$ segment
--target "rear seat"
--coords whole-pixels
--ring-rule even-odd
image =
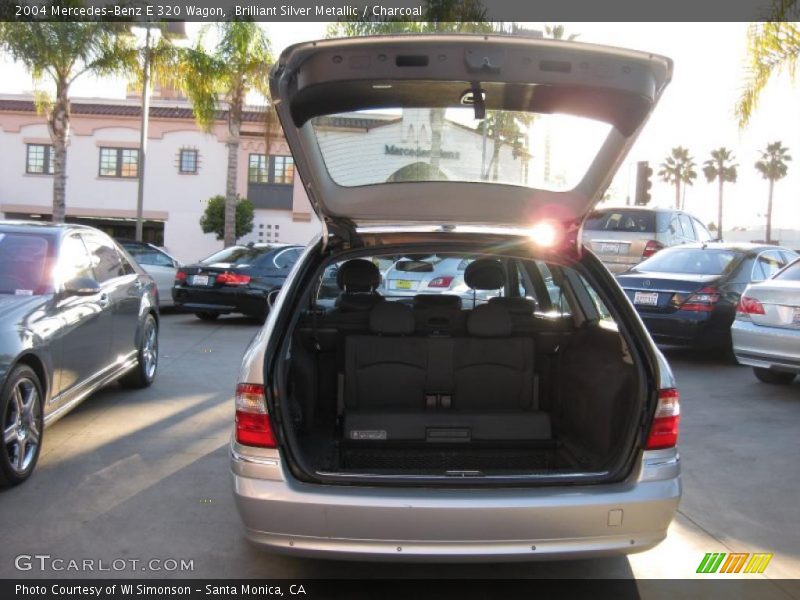
[[[444,442],[549,440],[551,436],[549,415],[538,410],[534,391],[533,340],[524,337],[512,338],[510,316],[503,307],[484,305],[471,312],[467,322],[468,336],[454,338],[413,336],[415,325],[414,314],[407,306],[386,301],[374,307],[370,314],[371,336],[350,336],[346,339],[344,418],[344,438],[353,441],[415,441]]]

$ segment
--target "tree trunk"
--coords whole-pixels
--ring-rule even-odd
[[[226,181],[226,193],[224,217],[224,247],[236,245],[236,206],[238,201],[237,194],[237,185],[238,165],[243,98],[237,95],[231,101],[228,118],[229,138],[227,143],[228,153],[228,159]]]
[[[722,169],[720,168],[719,178],[718,209],[717,231],[718,235],[717,236],[720,240],[723,239],[723,220],[722,222],[723,214],[723,191],[724,181],[722,173]]]
[[[54,105],[48,119],[48,126],[51,139],[53,143],[53,172],[52,223],[63,223],[65,219],[66,205],[66,180],[67,148],[70,126],[70,106],[68,94],[69,86],[66,81],[58,81],[56,87],[56,96]]]
[[[765,242],[768,244],[772,243],[771,220],[772,216],[773,198],[773,194],[774,180],[769,178],[769,189],[768,202],[767,213]]]
[[[442,131],[444,124],[444,120],[445,110],[440,108],[431,108],[429,114],[430,118],[431,134],[430,164],[432,173],[438,173],[440,170],[440,165],[442,141]]]
[[[680,180],[676,180],[675,185],[676,197],[675,202],[675,206],[676,210],[681,210]]]

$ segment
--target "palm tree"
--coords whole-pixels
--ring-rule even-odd
[[[718,237],[722,238],[723,225],[722,221],[723,209],[723,188],[725,182],[735,183],[737,179],[737,164],[731,164],[733,160],[733,153],[724,147],[710,151],[711,159],[706,160],[703,168],[703,172],[708,182],[718,180],[718,218],[716,227],[718,232]]]
[[[564,25],[560,24],[556,25],[545,25],[545,36],[552,39],[561,40],[574,41],[580,34],[575,33],[567,35]]]
[[[670,154],[661,165],[658,175],[664,182],[675,185],[676,197],[675,205],[676,209],[682,209],[683,205],[683,197],[680,191],[683,189],[685,194],[685,186],[692,185],[697,176],[694,160],[689,154],[689,149],[679,146],[672,149]]]
[[[791,161],[791,157],[788,153],[788,148],[784,147],[780,141],[776,141],[767,145],[766,150],[761,151],[761,159],[755,163],[755,167],[761,174],[763,178],[769,180],[769,186],[766,228],[766,243],[772,243],[771,230],[771,224],[773,204],[774,182],[786,176],[788,169],[787,162]]]
[[[796,21],[800,20],[800,5],[795,5],[794,0],[779,0],[774,6],[774,13],[767,22],[753,24],[749,27],[747,36],[748,58],[747,74],[743,89],[735,107],[735,112],[741,129],[746,126],[757,106],[761,93],[773,75],[785,69],[794,77],[800,58],[800,27]]]
[[[55,94],[37,93],[37,110],[46,117],[50,137],[53,143],[53,175],[52,222],[64,222],[66,210],[66,183],[67,149],[70,133],[70,87],[79,77],[89,74],[100,76],[116,73],[125,67],[132,41],[120,24],[99,21],[79,22],[56,21],[50,22],[40,21],[24,22],[23,21],[0,23],[0,49],[5,50],[14,60],[23,64],[32,74],[35,84],[49,83],[55,87]],[[80,7],[84,4],[78,0],[51,2],[47,9],[52,10],[52,5]]]
[[[248,21],[231,21],[215,24],[218,41],[213,51],[207,51],[204,45],[205,30],[194,46],[183,51],[179,73],[184,91],[192,102],[195,119],[202,129],[208,131],[214,125],[223,102],[227,108],[228,152],[226,180],[224,246],[230,246],[236,244],[235,220],[237,197],[237,175],[242,121],[246,98],[251,91],[256,91],[269,98],[268,73],[273,61],[270,42],[265,32],[257,23]]]

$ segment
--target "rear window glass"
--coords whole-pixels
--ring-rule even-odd
[[[663,250],[639,264],[637,269],[641,271],[697,274],[720,275],[732,266],[737,254],[733,251],[717,249],[685,248],[675,248]]]
[[[800,281],[800,260],[797,260],[775,276],[774,279],[776,280],[795,281]]]
[[[48,237],[41,235],[14,233],[0,233],[0,293],[24,296],[37,295],[45,292],[50,288],[47,271],[48,257],[51,253],[51,243]]]
[[[390,183],[439,181],[476,182],[513,185],[558,191],[572,189],[583,177],[609,133],[611,126],[605,123],[571,115],[547,114],[502,110],[487,110],[485,118],[475,119],[475,109],[466,107],[432,108],[413,107],[366,110],[315,117],[311,125],[328,172],[338,185],[350,187]]]
[[[200,262],[206,264],[224,263],[239,266],[250,264],[260,256],[275,248],[272,246],[258,247],[230,247],[220,251],[204,259]]]
[[[584,225],[584,230],[591,231],[602,231],[619,232],[642,233],[647,232],[651,233],[656,231],[656,217],[654,212],[638,211],[614,210],[612,211],[596,211],[589,216]]]

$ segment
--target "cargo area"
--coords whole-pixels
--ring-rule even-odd
[[[332,306],[304,313],[293,332],[287,370],[288,417],[303,466],[315,474],[410,478],[429,477],[459,478],[603,475],[627,452],[643,405],[636,366],[612,319],[578,317],[578,306],[570,307],[564,291],[569,282],[558,269],[535,264],[484,258],[470,262],[463,277],[468,291],[462,294],[416,294],[393,298],[387,291],[389,271],[380,276],[367,260],[349,261],[340,267],[336,277],[341,289]],[[520,295],[509,295],[508,277],[512,269],[517,277],[512,286]],[[534,285],[530,276],[542,278]]]

